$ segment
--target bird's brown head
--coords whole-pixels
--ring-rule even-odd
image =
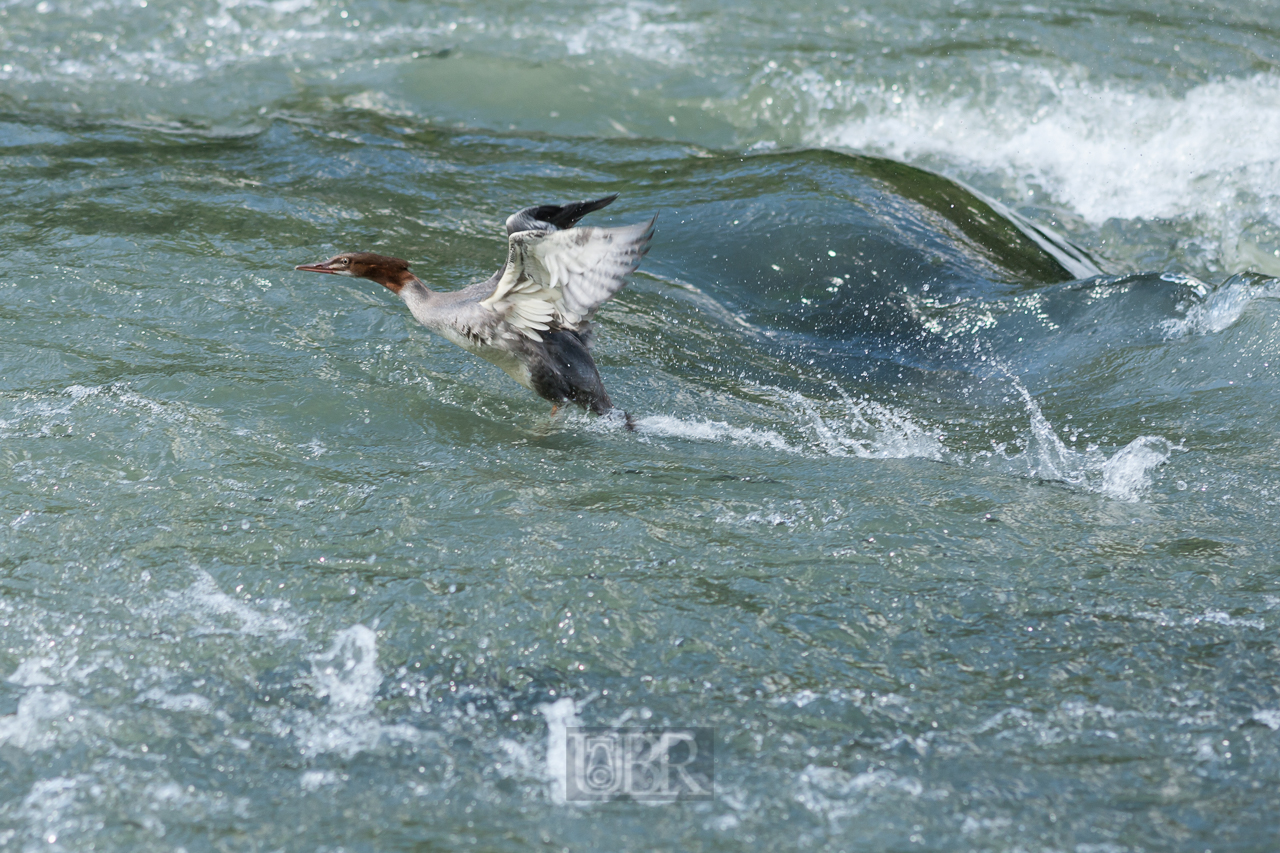
[[[402,288],[415,279],[408,269],[408,263],[404,260],[368,252],[341,253],[328,260],[313,264],[297,265],[296,270],[364,278],[377,282],[398,294]]]

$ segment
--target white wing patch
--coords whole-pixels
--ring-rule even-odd
[[[521,231],[510,235],[508,260],[506,268],[493,293],[479,304],[503,315],[505,320],[530,339],[541,340],[540,332],[556,327],[574,329],[625,284],[625,277],[636,268],[652,237],[654,222],[618,228],[574,228],[558,231]]]

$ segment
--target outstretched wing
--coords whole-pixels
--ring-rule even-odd
[[[619,228],[572,228],[560,231],[520,231],[510,235],[508,260],[494,292],[480,304],[501,314],[511,325],[533,340],[541,340],[540,332],[555,328],[573,329],[593,315],[597,308],[625,285],[625,277],[635,269],[648,249],[654,230],[655,217],[648,222]]]

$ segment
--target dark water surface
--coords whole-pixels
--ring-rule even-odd
[[[0,850],[779,850],[1272,851],[1280,844],[1280,447],[1275,414],[1280,403],[1280,45],[1275,3],[1066,6],[923,2],[852,6],[607,3],[429,5],[405,2],[0,2],[0,716]],[[621,193],[597,225],[659,217],[657,240],[634,282],[600,313],[597,356],[612,395],[639,429],[548,408],[493,367],[428,334],[377,284],[294,273],[291,266],[355,248],[405,256],[429,286],[452,290],[493,271],[505,253],[502,220],[519,206]],[[715,727],[715,796],[670,804],[562,802],[555,748],[573,724]]]

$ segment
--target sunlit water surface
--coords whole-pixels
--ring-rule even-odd
[[[1280,812],[1280,445],[1275,419],[1280,397],[1280,11],[1273,2],[1025,5],[926,1],[861,4],[466,3],[210,0],[0,1],[0,739],[0,848],[16,850],[780,850],[1273,851]],[[658,237],[635,282],[599,315],[597,356],[613,397],[638,425],[558,414],[493,368],[417,328],[401,305],[373,283],[293,273],[292,265],[359,248],[407,257],[428,285],[449,290],[492,272],[505,253],[501,221],[521,205],[622,193],[597,224],[658,219]],[[548,748],[573,724],[716,727],[715,796],[671,805],[561,803]]]

